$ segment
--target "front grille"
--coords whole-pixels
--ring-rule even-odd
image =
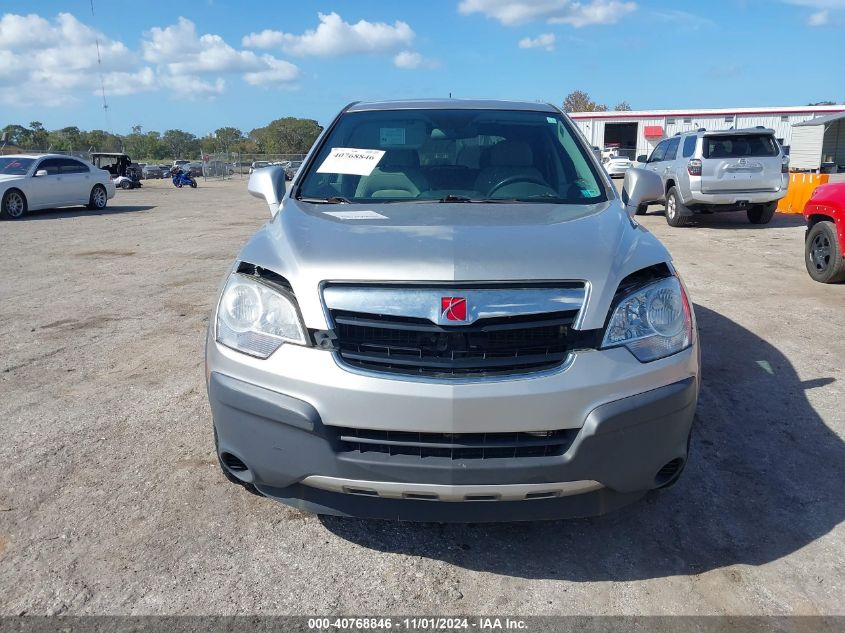
[[[563,363],[570,349],[570,328],[579,312],[573,311],[481,319],[470,325],[440,326],[425,319],[332,311],[336,336],[335,347],[344,362],[354,367],[383,372],[432,377],[454,378],[491,376],[533,372],[556,367]]]
[[[403,455],[421,458],[438,458],[451,460],[538,457],[559,456],[566,452],[576,437],[579,429],[570,429],[529,432],[487,433],[441,433],[386,431],[337,427],[338,452],[363,456],[379,456],[374,454],[386,456]]]

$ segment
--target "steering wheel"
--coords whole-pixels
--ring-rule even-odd
[[[529,183],[538,185],[548,189],[548,184],[535,177],[522,175],[516,175],[504,179],[489,189],[486,197],[492,197],[494,193],[508,185],[519,183]]]

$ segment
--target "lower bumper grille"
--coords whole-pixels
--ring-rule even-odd
[[[409,375],[452,378],[515,374],[533,372],[560,366],[568,355],[570,330],[578,312],[574,311],[482,319],[470,325],[456,326],[439,326],[425,319],[332,311],[332,317],[336,325],[336,348],[343,361],[352,366],[376,371]]]
[[[492,433],[440,433],[385,431],[339,427],[336,429],[339,452],[361,455],[368,454],[381,454],[385,456],[402,455],[423,458],[437,458],[453,460],[541,457],[562,455],[569,449],[580,429],[568,429],[530,432]]]

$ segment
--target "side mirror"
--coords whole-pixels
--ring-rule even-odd
[[[271,215],[275,215],[278,212],[281,201],[286,193],[284,169],[278,166],[269,166],[264,168],[254,170],[250,175],[248,183],[248,192],[255,197],[264,199],[267,203],[270,209]]]
[[[621,197],[627,213],[631,216],[635,215],[638,207],[643,204],[654,202],[660,199],[664,195],[662,178],[653,171],[639,168],[629,168],[625,173]]]
[[[44,169],[40,169],[35,172],[34,177],[43,177],[48,175],[48,171]]]
[[[648,161],[648,156],[644,154],[644,155],[638,155],[636,161],[640,163],[647,163]]]

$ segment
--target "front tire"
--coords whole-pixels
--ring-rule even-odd
[[[830,221],[822,221],[815,224],[808,232],[805,242],[805,263],[808,273],[812,279],[821,283],[836,283],[845,281],[845,260],[843,256],[842,246],[839,242],[835,224]]]
[[[191,180],[190,187],[193,188],[197,188],[197,183],[195,180]]]
[[[128,190],[132,188],[132,183],[129,181],[125,180],[121,182],[120,187],[125,190]]]
[[[774,202],[763,205],[759,205],[752,207],[747,210],[747,216],[750,223],[755,224],[768,224],[772,219],[777,209],[777,203]]]
[[[676,187],[671,187],[668,192],[666,198],[666,210],[665,214],[667,223],[673,227],[682,227],[687,225],[689,216],[684,214],[688,212],[688,210],[681,200]]]
[[[103,210],[107,205],[108,197],[105,188],[101,185],[96,185],[92,189],[87,207],[90,210]]]
[[[0,204],[0,218],[5,219],[20,219],[26,214],[28,206],[25,195],[20,191],[16,189],[11,189],[5,193]]]

